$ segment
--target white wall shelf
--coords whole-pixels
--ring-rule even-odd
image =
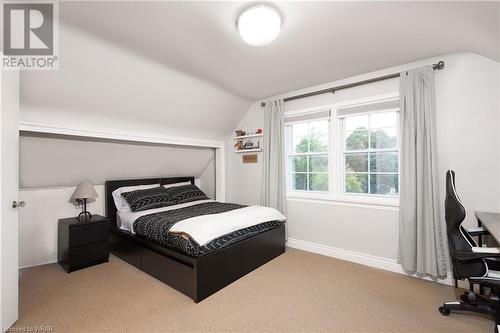
[[[235,140],[244,139],[250,138],[263,137],[263,134],[261,133],[259,134],[253,134],[241,136],[238,136],[234,137]]]
[[[246,149],[234,150],[235,153],[242,153],[257,152],[261,152],[264,150],[261,148],[256,148],[254,149]]]

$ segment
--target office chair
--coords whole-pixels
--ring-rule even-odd
[[[440,313],[445,316],[449,315],[451,311],[470,311],[490,315],[495,321],[495,333],[499,333],[500,327],[500,265],[494,258],[500,258],[500,248],[496,248],[478,247],[473,239],[467,231],[461,224],[465,221],[467,215],[467,211],[457,194],[455,183],[455,171],[449,170],[446,175],[446,189],[445,212],[446,227],[448,238],[451,260],[453,268],[453,274],[456,279],[467,279],[470,284],[476,284],[490,289],[490,293],[485,297],[475,294],[473,290],[467,291],[460,297],[460,301],[445,302],[439,309]]]

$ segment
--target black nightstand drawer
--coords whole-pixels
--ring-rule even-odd
[[[68,267],[70,271],[90,265],[97,263],[104,262],[108,261],[109,257],[109,245],[107,241],[104,241],[91,244],[83,245],[76,247],[71,248],[71,256],[69,259]]]
[[[108,240],[109,231],[109,227],[108,223],[97,223],[93,224],[74,225],[69,229],[70,237],[69,243],[71,247],[73,247],[95,242],[104,241]]]

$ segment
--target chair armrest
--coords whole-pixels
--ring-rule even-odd
[[[469,235],[474,237],[475,236],[486,235],[490,234],[488,230],[484,227],[472,227],[470,228],[465,228],[466,232],[470,234]]]
[[[455,251],[455,258],[461,261],[467,261],[480,259],[495,258],[500,258],[500,248],[482,248],[486,250],[493,251],[491,252],[481,252],[459,251]],[[478,247],[474,247],[473,249],[479,249]],[[493,250],[490,249],[495,249]],[[481,251],[483,250],[478,250]]]

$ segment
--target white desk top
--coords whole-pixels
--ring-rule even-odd
[[[477,218],[481,223],[490,233],[495,239],[496,241],[500,243],[500,213],[484,212],[475,212],[475,215]]]

